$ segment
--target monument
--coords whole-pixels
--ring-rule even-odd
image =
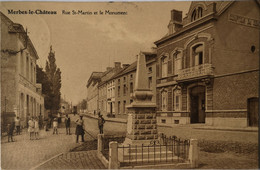
[[[156,115],[156,104],[151,101],[153,95],[152,92],[148,86],[148,79],[147,74],[146,59],[144,54],[141,51],[138,56],[137,63],[136,78],[134,88],[133,98],[133,102],[129,105],[127,107],[128,120],[127,121],[127,131],[126,138],[123,145],[136,145],[149,144],[149,142],[158,138],[157,132]]]

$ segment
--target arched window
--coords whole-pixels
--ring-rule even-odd
[[[162,111],[167,111],[167,99],[168,95],[167,91],[162,91],[161,96],[162,101],[161,102],[161,106],[162,110],[161,108]]]
[[[202,13],[203,9],[200,7],[199,6],[197,10],[198,12],[198,18],[201,18],[202,17]]]
[[[199,44],[192,47],[192,57],[195,59],[193,59],[195,67],[197,65],[203,64],[204,62],[204,48],[203,44]]]
[[[182,51],[176,51],[174,54],[174,71],[175,75],[179,74],[179,72],[182,68]]]
[[[191,16],[191,21],[194,21],[202,17],[203,13],[203,8],[202,7],[198,7],[194,9]]]
[[[196,19],[196,8],[192,13],[191,21],[195,21]]]
[[[163,56],[161,59],[161,64],[162,78],[165,77],[167,77],[167,70],[168,72],[167,67],[168,61],[167,60],[167,56]]]

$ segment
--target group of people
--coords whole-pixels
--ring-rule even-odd
[[[28,131],[30,135],[30,140],[36,139],[37,141],[39,138],[39,129],[40,131],[39,123],[39,119],[36,117],[30,117],[29,121],[28,122]],[[76,137],[76,141],[78,144],[79,136],[81,136],[81,141],[84,142],[85,127],[84,124],[83,115],[81,115],[78,117],[80,118],[75,121],[76,125],[76,132],[75,130]],[[11,123],[7,125],[8,131],[8,142],[13,142],[13,132],[16,127],[16,134],[19,135],[20,133],[20,125],[21,127],[20,119],[21,118],[17,117],[14,122]],[[102,134],[103,134],[103,128],[105,121],[105,120],[101,114],[99,113],[98,123],[99,133]],[[69,116],[66,113],[65,119],[66,135],[71,135],[70,130],[71,121]],[[54,118],[53,121],[53,134],[58,134],[58,126],[59,122],[58,118]]]
[[[30,134],[30,140],[36,139],[37,141],[39,138],[39,121],[37,117],[33,118],[35,117],[31,117],[28,122],[28,131]]]

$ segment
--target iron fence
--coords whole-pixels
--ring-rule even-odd
[[[172,163],[177,162],[175,163],[185,162],[188,158],[188,153],[190,144],[189,140],[182,140],[178,138],[175,136],[167,137],[163,135],[157,140],[150,141],[150,144],[144,145],[146,144],[138,145],[130,145],[126,146],[122,145],[118,145],[118,153],[119,159],[121,166],[122,166],[145,164],[170,163],[171,162]]]

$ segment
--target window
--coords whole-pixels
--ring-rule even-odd
[[[27,54],[26,59],[26,78],[29,79],[29,59]]]
[[[130,85],[130,93],[133,93],[133,82],[131,82]]]
[[[124,82],[126,81],[126,77],[123,78]]]
[[[166,55],[165,57],[164,55],[161,60],[162,75],[162,79],[164,77],[167,77],[167,70],[168,72],[167,68],[168,64]]]
[[[149,73],[152,73],[152,67],[149,67],[148,70]]]
[[[133,74],[131,74],[130,77],[130,79],[133,79]]]
[[[150,90],[152,87],[152,77],[149,77],[148,80],[148,86]]]
[[[130,99],[130,104],[134,102],[132,101],[134,100]]]
[[[181,90],[174,90],[173,94],[174,98],[173,101],[174,99],[174,110],[176,111],[180,111],[181,109]]]
[[[118,98],[120,95],[120,86],[118,86]]]
[[[166,119],[161,119],[161,123],[166,123]]]
[[[118,84],[120,84],[120,79],[118,79]]]
[[[194,10],[192,13],[191,17],[191,21],[194,21],[202,17],[203,13],[203,11],[202,7],[198,7],[195,9]]]
[[[162,105],[162,111],[167,111],[167,98],[168,94],[167,91],[163,91],[161,95],[162,101],[161,105],[162,103],[161,107]]]
[[[176,53],[174,55],[174,71],[175,75],[178,75],[180,71],[182,68],[182,52],[180,51],[176,51]]]
[[[124,85],[123,94],[125,97],[127,90],[127,89],[126,85]]]
[[[120,109],[121,105],[120,107],[120,101],[118,101],[118,114],[120,114]]]
[[[126,101],[123,101],[123,113],[126,113]]]
[[[193,62],[195,66],[198,65],[203,64],[203,57],[204,59],[203,52],[203,48],[204,50],[203,44],[199,44],[195,46],[192,48],[192,55],[194,59],[192,60],[195,62]]]

